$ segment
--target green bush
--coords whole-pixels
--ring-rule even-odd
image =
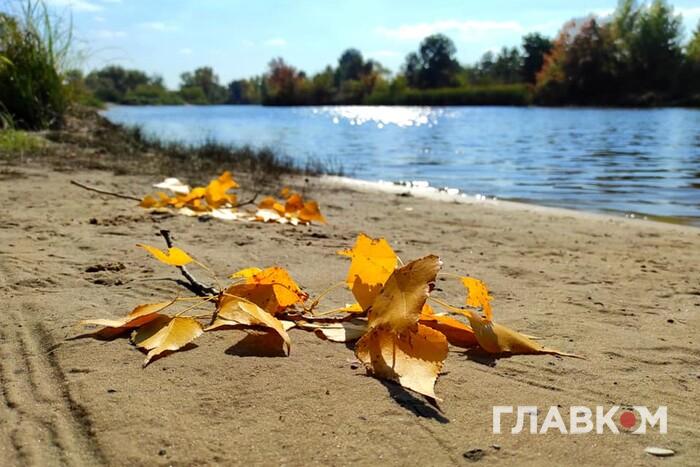
[[[0,112],[6,115],[5,120],[10,120],[17,128],[32,129],[40,129],[59,126],[62,122],[68,101],[60,71],[61,63],[67,52],[70,42],[70,31],[61,31],[54,19],[50,17],[43,3],[29,1],[22,4],[22,18],[17,18],[0,12],[0,54],[3,58],[0,68]]]

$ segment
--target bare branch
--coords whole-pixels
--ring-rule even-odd
[[[205,284],[196,279],[187,269],[185,266],[178,266],[183,276],[187,279],[188,283],[185,284],[192,292],[200,296],[205,296],[218,295],[220,292],[215,288]],[[160,232],[164,239],[168,248],[173,248],[174,245],[169,230],[162,229]]]
[[[141,199],[133,196],[118,193],[104,190],[94,187],[83,184],[74,180],[70,180],[70,183],[77,186],[87,190],[106,195],[114,196],[115,197],[137,201],[141,201]]]

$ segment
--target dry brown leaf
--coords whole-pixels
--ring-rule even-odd
[[[132,337],[132,341],[137,347],[145,349],[149,351],[143,364],[144,368],[155,357],[166,351],[175,351],[180,349],[190,343],[196,338],[201,335],[203,331],[201,325],[195,318],[186,316],[180,316],[172,317],[162,316],[136,331]]]

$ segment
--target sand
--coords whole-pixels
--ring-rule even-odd
[[[659,223],[494,202],[461,204],[379,192],[368,186],[349,187],[337,181],[312,179],[306,188],[319,201],[329,221],[328,226],[299,227],[198,220],[182,216],[154,216],[127,200],[90,193],[68,183],[72,179],[139,196],[162,177],[115,175],[97,170],[66,173],[36,167],[17,167],[0,178],[0,318],[0,455],[3,465],[426,465],[478,464],[541,465],[692,465],[700,454],[700,229]],[[491,360],[453,348],[435,390],[443,400],[437,409],[418,396],[365,375],[348,346],[323,341],[308,332],[291,330],[292,350],[289,358],[262,354],[244,331],[204,334],[192,350],[171,354],[142,369],[143,354],[122,339],[106,342],[89,339],[67,340],[80,333],[79,319],[124,315],[137,304],[158,301],[186,290],[169,280],[179,278],[177,272],[153,261],[134,244],[144,242],[160,246],[159,229],[170,229],[178,244],[223,276],[245,266],[284,266],[312,296],[344,277],[348,263],[334,251],[351,245],[359,232],[386,237],[405,260],[435,252],[444,260],[444,271],[473,275],[491,285],[496,319],[557,349],[586,356],[584,360],[535,355]],[[492,434],[493,405],[561,406],[565,416],[570,406],[669,406],[668,433],[563,435],[555,431],[540,435],[508,433],[514,418],[504,418],[504,434]],[[671,459],[657,459],[643,451],[648,445],[669,448],[677,453]],[[445,282],[443,295],[458,305],[464,298]],[[346,299],[341,293],[327,302],[329,307]]]

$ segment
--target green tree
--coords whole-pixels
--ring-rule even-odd
[[[180,75],[181,80],[180,89],[198,87],[202,90],[207,102],[211,104],[220,104],[226,101],[227,97],[227,92],[225,88],[220,85],[218,75],[216,75],[211,67],[201,67],[194,70],[194,72],[187,72]]]
[[[411,86],[423,88],[437,88],[457,85],[457,77],[460,67],[455,57],[457,49],[451,39],[441,34],[436,34],[426,37],[420,44],[418,54],[412,53],[407,56],[403,67],[403,71],[407,80]]]
[[[522,40],[522,48],[524,52],[522,59],[522,69],[521,73],[522,77],[526,82],[533,83],[536,81],[536,74],[542,69],[545,55],[550,52],[553,46],[552,40],[538,33],[532,33],[524,36]]]

